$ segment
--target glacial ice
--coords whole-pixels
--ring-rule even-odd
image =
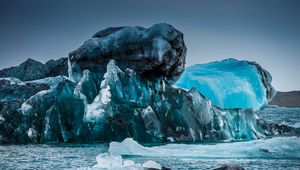
[[[83,72],[83,76],[79,82],[75,82],[64,78],[56,85],[47,90],[39,92],[27,99],[17,113],[20,118],[15,121],[13,126],[8,126],[12,133],[8,133],[6,120],[0,124],[4,130],[0,132],[4,137],[2,142],[13,142],[18,143],[56,141],[68,142],[77,141],[120,141],[126,138],[131,137],[140,142],[165,142],[169,140],[176,141],[228,140],[246,140],[263,138],[267,136],[279,134],[294,134],[299,132],[287,126],[268,123],[256,116],[255,112],[251,109],[223,109],[212,105],[211,102],[194,88],[188,91],[172,87],[169,83],[162,79],[157,81],[143,79],[131,69],[121,70],[117,65],[115,61],[111,60],[108,64],[103,78],[100,83],[97,75],[87,70]],[[27,132],[30,128],[38,135],[30,136]]]
[[[0,143],[60,142],[121,141],[127,138],[132,138],[139,142],[157,143],[162,142],[188,142],[261,139],[266,137],[283,134],[290,135],[299,134],[299,129],[266,121],[258,117],[255,111],[276,93],[271,84],[271,75],[255,63],[231,59],[204,65],[197,65],[187,68],[184,74],[176,85],[183,88],[173,87],[173,82],[179,78],[184,69],[186,49],[183,39],[183,34],[168,24],[157,24],[147,29],[140,27],[127,27],[109,28],[97,33],[82,46],[70,54],[68,60],[64,59],[48,62],[48,66],[40,65],[40,66],[54,69],[52,75],[56,75],[55,68],[61,64],[65,64],[58,72],[67,72],[66,66],[67,64],[70,78],[62,76],[40,79],[24,76],[31,80],[26,82],[11,78],[0,79]],[[23,69],[24,65],[20,68],[14,68],[13,70]],[[219,101],[222,105],[214,103]]]
[[[274,96],[276,92],[270,83],[272,79],[269,73],[265,70],[264,70],[257,64],[246,61],[239,61],[235,59],[228,59],[206,64],[198,64],[187,67],[182,75],[175,85],[175,86],[189,90],[194,87],[202,94],[212,101],[213,104],[222,108],[243,108],[241,109],[251,108],[255,110],[259,110],[264,105]]]
[[[121,155],[112,155],[108,153],[104,153],[100,154],[96,157],[97,163],[94,167],[105,168],[109,169],[116,168],[122,166],[123,166],[123,161]]]
[[[43,79],[39,79],[30,81],[26,81],[24,82],[25,84],[28,83],[45,84],[48,85],[51,87],[52,87],[56,85],[60,82],[64,80],[64,79],[68,79],[68,77],[64,76],[57,76],[55,77],[48,77]]]
[[[124,155],[133,156],[156,157],[167,157],[190,158],[256,158],[293,158],[300,159],[300,138],[295,136],[291,137],[277,137],[266,139],[251,141],[234,142],[234,143],[229,142],[227,143],[208,143],[186,144],[168,144],[159,146],[155,146],[149,147],[143,146],[138,143],[131,138],[128,138],[121,142],[111,142],[109,148],[109,152],[112,154]]]
[[[16,84],[17,85],[23,85],[24,83],[17,78],[11,77],[3,77],[5,78],[0,78],[0,81],[3,80],[9,81],[10,85]]]
[[[151,160],[149,160],[143,163],[143,164],[133,162],[135,161],[123,159],[121,155],[114,155],[110,153],[100,153],[96,158],[97,164],[92,167],[91,169],[97,169],[116,170],[136,170],[155,169],[159,170],[163,168],[162,167],[161,165]]]
[[[22,81],[16,78],[12,77],[10,77],[0,78],[0,81],[3,80],[9,81],[10,85],[17,85],[22,86],[23,84],[23,86],[27,84],[42,84],[47,85],[51,87],[55,86],[56,85],[61,81],[65,79],[68,79],[68,77],[64,76],[57,76],[55,77],[49,77],[41,79],[32,80],[28,81]]]
[[[151,169],[149,168],[156,169],[162,169],[162,166],[159,164],[151,160],[148,161],[145,162],[145,164],[144,162],[142,166],[145,168]]]

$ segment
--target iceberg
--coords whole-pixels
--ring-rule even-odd
[[[172,142],[230,141],[259,139],[283,134],[288,135],[299,134],[299,128],[294,128],[287,125],[268,122],[257,116],[256,109],[272,97],[273,89],[270,84],[271,76],[257,64],[231,59],[210,64],[201,70],[199,66],[187,68],[178,82],[174,85],[175,81],[179,78],[184,69],[186,48],[183,39],[183,34],[168,24],[157,24],[147,29],[140,27],[128,27],[108,28],[97,33],[80,47],[69,55],[68,59],[48,63],[49,68],[61,67],[59,63],[66,63],[70,77],[60,76],[24,81],[12,78],[4,78],[0,80],[0,143],[27,143],[60,142],[121,141],[127,138],[132,138],[139,142],[157,143]],[[221,100],[221,96],[205,96],[207,92],[214,92],[229,98],[223,98],[223,102],[235,107],[223,107],[213,103]],[[238,87],[248,87],[247,93]],[[241,107],[237,106],[236,100],[240,100]],[[224,87],[218,86],[214,83],[223,83]],[[202,89],[202,79],[206,88]],[[63,70],[57,70],[66,73],[65,65]],[[206,79],[201,76],[207,74]]]
[[[209,140],[215,141],[222,140],[245,140],[258,139],[278,134],[294,134],[299,133],[298,130],[285,125],[280,125],[273,123],[269,123],[258,117],[252,109],[223,109],[212,105],[211,102],[193,87],[189,92],[179,88],[175,88],[163,79],[155,81],[144,79],[131,69],[122,70],[117,66],[115,61],[111,60],[107,65],[106,72],[99,86],[97,86],[98,76],[92,72],[86,70],[78,83],[68,79],[64,79],[50,89],[39,92],[27,99],[19,110],[19,114],[22,118],[12,135],[6,137],[7,142],[14,142],[18,143],[56,141],[68,142],[77,141],[121,141],[126,138],[131,137],[140,142],[162,142],[173,141],[181,142]],[[28,131],[32,132],[36,135],[29,135]]]
[[[251,108],[255,110],[258,110],[275,96],[276,92],[271,84],[272,78],[270,74],[259,65],[257,63],[245,61],[240,61],[233,58],[206,64],[198,64],[187,67],[178,81],[176,82],[175,86],[186,89],[196,88],[199,92],[212,101],[213,104],[222,108],[240,108],[244,109]]]

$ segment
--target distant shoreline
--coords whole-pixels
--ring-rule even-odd
[[[292,91],[288,92],[277,92],[277,93],[273,99],[268,103],[271,105],[276,105],[284,107],[300,107],[300,91]]]

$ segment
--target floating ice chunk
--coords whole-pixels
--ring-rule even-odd
[[[148,169],[152,168],[157,169],[161,169],[162,168],[161,165],[153,161],[150,160],[148,161],[142,164],[144,165],[141,165],[145,168],[150,168]]]
[[[184,158],[188,157],[207,158],[253,158],[257,157],[266,158],[287,158],[285,157],[294,158],[300,158],[300,137],[275,137],[270,139],[265,139],[253,141],[238,142],[232,143],[205,144],[169,144],[161,146],[147,147],[142,146],[132,139],[125,139],[122,143],[115,142],[110,143],[109,151],[110,153],[124,155],[136,155],[150,157],[180,157]]]
[[[98,169],[117,170],[145,170],[145,168],[148,169],[162,169],[162,166],[159,164],[155,162],[150,160],[142,164],[136,163],[134,161],[130,160],[123,160],[121,155],[114,155],[110,153],[100,153],[96,158],[97,164],[92,167],[92,169]]]
[[[153,149],[147,147],[143,147],[143,146],[139,144],[131,138],[126,138],[126,139],[121,142],[122,143],[116,142],[111,142],[109,145],[109,149],[108,151],[112,154],[114,154],[119,155],[117,154],[124,155],[143,155],[144,153],[151,152],[153,153]]]
[[[123,163],[124,166],[135,166],[136,164],[134,161],[130,160],[124,160]]]
[[[104,168],[111,169],[117,167],[121,167],[123,165],[122,161],[123,163],[122,157],[119,155],[112,155],[108,153],[101,153],[103,154],[99,154],[96,158],[97,163],[94,167]]]

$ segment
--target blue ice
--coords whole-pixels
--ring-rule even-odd
[[[187,67],[181,77],[176,83],[175,86],[186,89],[191,89],[193,86],[205,96],[212,101],[213,104],[223,108],[252,108],[255,110],[257,110],[267,102],[266,93],[266,89],[263,83],[262,78],[260,74],[255,65],[253,65],[246,61],[241,61],[232,58],[205,64],[198,64]]]

